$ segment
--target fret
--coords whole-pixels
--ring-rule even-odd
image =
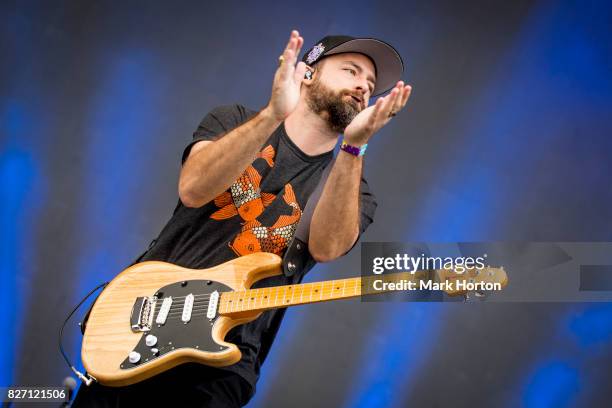
[[[257,306],[257,300],[259,300],[259,307],[255,307],[259,309],[262,308],[263,308],[263,299],[264,299],[263,295],[263,291],[262,289],[262,293],[257,296],[256,299],[255,303]]]
[[[260,290],[258,289],[253,289],[255,290],[251,290],[251,300],[253,304],[253,308],[257,309],[257,302],[260,295]]]
[[[305,285],[300,285],[301,287],[300,301],[300,305],[301,304],[303,300],[304,286]]]
[[[340,289],[340,287],[336,285],[335,281],[334,280],[333,288],[335,291],[334,299],[335,298],[341,298],[342,296],[343,295],[339,293]]]
[[[353,280],[351,279],[347,279],[345,283],[345,287],[343,290],[345,297],[350,297],[354,296],[354,291]],[[348,292],[347,289],[347,285],[348,287]]]
[[[276,292],[274,304],[276,306],[279,304],[277,303],[278,297],[278,288],[275,288],[275,292]]]

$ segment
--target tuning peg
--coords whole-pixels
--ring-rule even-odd
[[[474,291],[470,292],[467,292],[463,295],[464,299],[464,303],[471,303],[477,300],[482,301],[486,299],[487,295],[487,294],[481,291]]]
[[[482,299],[480,300],[484,300],[487,296],[487,294],[481,291],[475,291],[475,293],[474,293],[476,297]]]

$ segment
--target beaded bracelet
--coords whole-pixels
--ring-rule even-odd
[[[359,147],[357,146],[350,145],[344,140],[343,139],[340,149],[355,156],[362,156],[364,155],[368,145],[366,144],[363,145]]]

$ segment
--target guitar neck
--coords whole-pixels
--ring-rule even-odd
[[[416,282],[428,276],[429,271],[417,271],[416,273],[408,272],[360,277],[310,283],[270,287],[223,293],[220,299],[219,314],[226,315],[251,311],[260,311],[291,306],[350,298],[366,295],[377,294],[392,291],[387,285],[381,290],[374,289],[373,285],[374,281],[384,279],[384,283],[412,281]]]

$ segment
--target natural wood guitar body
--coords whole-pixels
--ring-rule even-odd
[[[281,258],[271,253],[256,253],[207,269],[189,269],[165,262],[149,261],[134,265],[120,273],[101,293],[91,311],[84,335],[82,347],[82,360],[86,371],[100,383],[111,386],[123,386],[141,381],[182,363],[197,362],[213,366],[224,366],[233,364],[240,360],[241,354],[235,344],[224,342],[224,337],[231,328],[256,319],[262,311],[250,311],[221,316],[217,318],[212,329],[212,336],[215,342],[228,348],[222,351],[216,352],[203,351],[191,348],[178,348],[145,364],[128,369],[121,369],[120,365],[130,351],[134,349],[144,333],[132,332],[130,324],[130,318],[135,299],[139,297],[151,296],[160,288],[178,281],[201,280],[208,280],[222,283],[236,291],[240,291],[250,288],[256,281],[281,273]]]

